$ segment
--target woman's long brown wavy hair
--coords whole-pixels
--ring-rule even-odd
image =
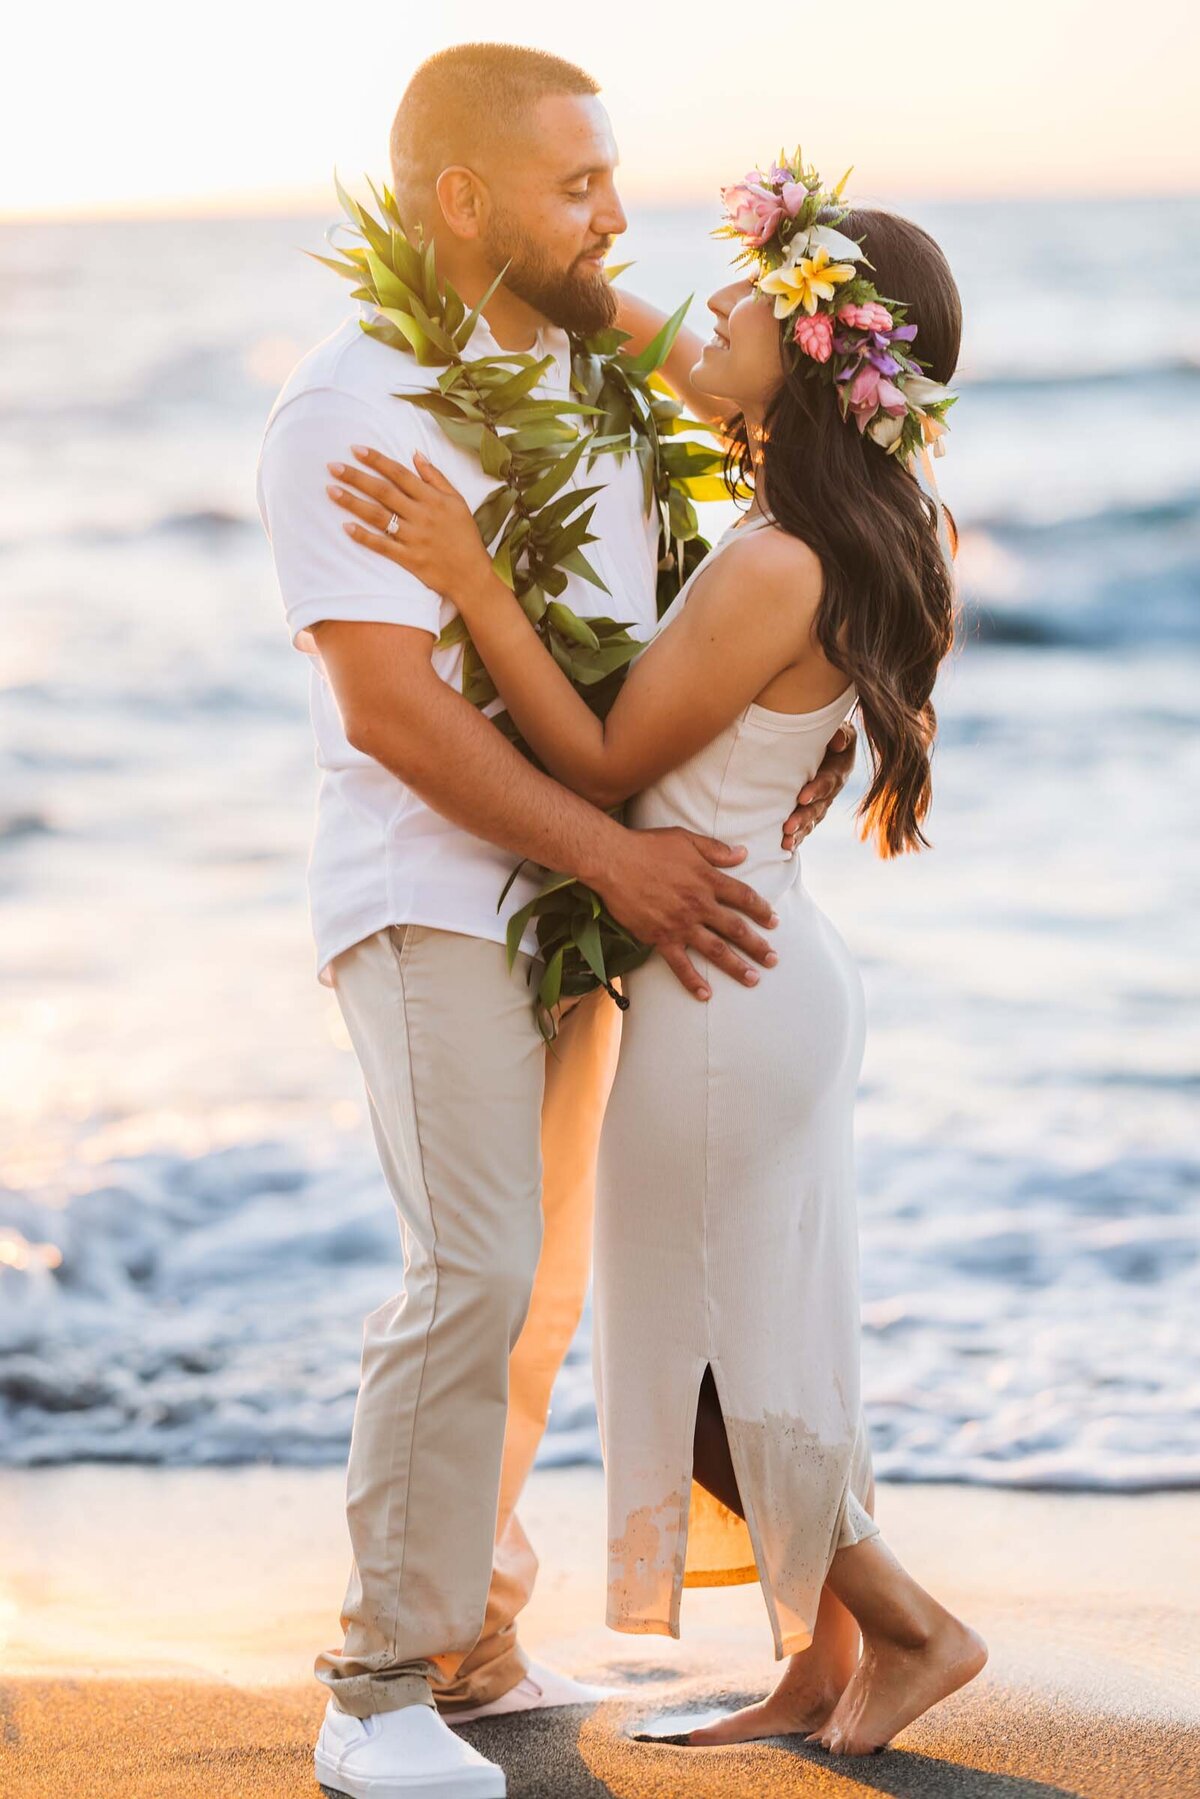
[[[874,836],[883,857],[929,846],[921,828],[931,800],[931,755],[937,720],[931,697],[938,668],[954,642],[954,584],[938,540],[935,506],[904,466],[842,417],[833,384],[813,377],[785,343],[786,376],[766,415],[763,441],[751,443],[743,420],[732,426],[729,472],[758,487],[761,503],[781,527],[810,546],[822,564],[823,589],[814,629],[826,658],[854,682],[873,775],[858,812],[863,838]],[[908,220],[878,209],[853,210],[837,228],[863,245],[879,293],[908,307],[908,321],[918,327],[912,350],[931,379],[947,384],[955,373],[961,334],[960,297],[945,257],[930,235]]]

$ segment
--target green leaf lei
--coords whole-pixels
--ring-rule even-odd
[[[635,455],[642,475],[647,516],[657,513],[659,532],[658,610],[660,617],[709,547],[701,537],[693,501],[726,497],[721,451],[686,434],[707,431],[685,415],[658,375],[691,303],[686,300],[639,356],[624,351],[627,335],[611,328],[571,342],[573,400],[534,395],[553,358],[508,352],[471,359],[464,352],[502,273],[473,310],[437,272],[432,247],[406,233],[391,191],[371,188],[381,216],[375,217],[337,185],[338,197],[359,243],[317,260],[354,283],[354,297],[371,303],[378,311],[361,328],[382,343],[442,370],[433,389],[394,396],[430,412],[452,443],[472,451],[497,484],[473,513],[496,573],[514,593],[546,648],[596,715],[605,718],[640,647],[625,624],[606,616],[580,618],[561,598],[572,573],[605,594],[608,590],[585,554],[598,486],[569,486],[581,463],[589,471],[599,454]],[[545,965],[534,1008],[544,1036],[553,1036],[555,1003],[603,986],[623,1009],[628,1003],[612,984],[650,954],[606,909],[598,894],[569,874],[551,874],[533,899],[509,920],[507,938],[510,967],[531,919]],[[463,645],[463,693],[481,709],[498,694],[460,616],[442,632],[438,647]],[[491,720],[535,765],[538,760],[505,711]],[[499,898],[500,906],[524,864],[519,864]]]

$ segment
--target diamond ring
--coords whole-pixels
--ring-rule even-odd
[[[385,528],[387,535],[394,537],[399,534],[400,526],[400,521],[397,514],[394,511],[390,516],[387,524]]]

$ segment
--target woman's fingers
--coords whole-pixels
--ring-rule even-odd
[[[342,509],[353,514],[376,531],[385,534],[390,538],[397,534],[387,532],[387,527],[394,513],[385,506],[360,494],[352,489],[330,484],[326,491],[330,498]]]
[[[428,485],[448,494],[461,494],[445,476],[439,468],[420,452],[415,452],[414,457],[414,465],[421,479]]]
[[[414,509],[414,500],[409,493],[390,480],[367,472],[349,464],[331,463],[326,466],[335,479],[378,503],[390,515],[394,511],[402,516]],[[420,503],[419,494],[415,505]]]
[[[359,445],[352,445],[353,455],[373,472],[391,483],[411,498],[421,498],[422,482],[412,470],[372,448]]]
[[[660,946],[659,955],[687,991],[699,1000],[706,1001],[711,997],[711,991],[707,982],[695,967],[685,949],[679,943],[667,943]]]
[[[349,521],[342,527],[354,540],[409,572],[413,572],[408,554],[397,539],[383,535],[363,524],[353,521]]]
[[[745,985],[752,986],[757,984],[760,978],[757,971],[748,965],[728,941],[714,932],[701,927],[690,940],[689,946],[725,973]]]
[[[328,496],[343,510],[353,514],[353,518],[344,522],[343,529],[359,543],[410,571],[410,553],[402,534],[388,533],[387,526],[393,515],[375,502],[365,499],[351,490],[330,485],[327,489]]]
[[[718,910],[711,915],[710,923],[714,931],[749,958],[767,967],[773,967],[779,959],[775,949],[751,927],[742,914],[734,910]]]

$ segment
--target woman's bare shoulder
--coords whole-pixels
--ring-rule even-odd
[[[750,529],[730,542],[713,562],[711,588],[712,600],[739,601],[743,607],[748,603],[776,613],[782,607],[797,615],[811,615],[820,601],[823,580],[820,560],[810,546],[778,527]],[[700,582],[700,591],[710,583]]]

